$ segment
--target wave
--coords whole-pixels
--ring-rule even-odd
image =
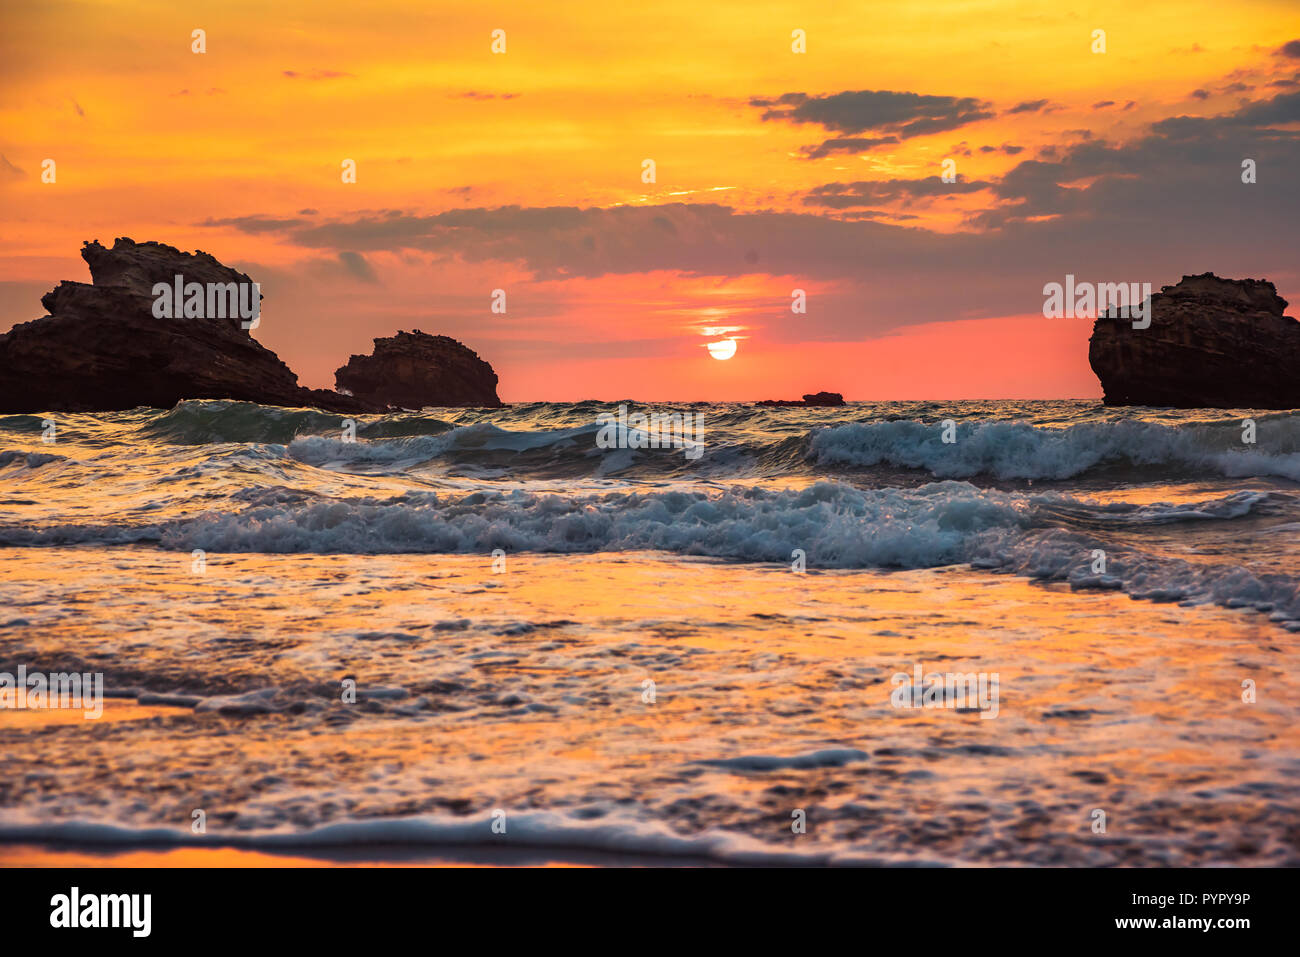
[[[16,464],[20,467],[29,468],[36,468],[54,462],[68,460],[65,456],[50,453],[30,452],[18,450],[0,450],[0,468]]]
[[[268,449],[302,465],[329,470],[387,472],[432,468],[469,475],[517,479],[578,477],[667,478],[690,480],[847,476],[870,479],[874,469],[889,471],[883,480],[896,483],[900,471],[941,479],[989,478],[1003,482],[1062,481],[1088,476],[1112,480],[1166,475],[1187,479],[1259,477],[1300,482],[1300,417],[1290,413],[1255,414],[1255,444],[1243,443],[1243,418],[1207,419],[1204,413],[1153,410],[1116,412],[1085,403],[954,403],[946,414],[942,403],[889,403],[821,409],[757,408],[741,405],[675,404],[672,410],[697,412],[702,418],[703,455],[690,460],[678,449],[599,449],[596,416],[618,407],[609,403],[523,404],[502,410],[438,410],[438,415],[405,412],[352,418],[313,410],[281,408],[228,400],[189,400],[169,410],[59,416],[59,445],[85,443],[99,452],[145,452],[165,458],[183,447],[215,445]],[[24,436],[40,428],[39,416],[0,417],[0,431]],[[628,410],[663,411],[668,408],[628,402]],[[952,441],[944,442],[947,414],[953,417]]]
[[[382,441],[350,441],[317,435],[295,439],[288,447],[288,454],[296,460],[313,465],[389,465],[402,462],[418,464],[449,456],[489,452],[523,453],[578,443],[578,439],[589,439],[582,445],[588,455],[598,453],[594,442],[597,426],[551,431],[512,432],[487,423],[452,428],[442,435],[419,435]]]
[[[489,553],[494,550],[575,553],[653,551],[749,562],[790,563],[802,556],[809,570],[923,568],[962,564],[1066,582],[1077,588],[1114,588],[1150,600],[1245,605],[1273,613],[1277,621],[1300,619],[1297,578],[1274,573],[1257,573],[1236,565],[1195,563],[1125,545],[1123,537],[1136,528],[1225,522],[1295,504],[1286,493],[1243,492],[1195,503],[1099,504],[1057,493],[1027,494],[979,488],[966,482],[943,481],[912,489],[868,489],[823,480],[799,491],[737,486],[720,491],[655,490],[569,495],[497,489],[463,495],[412,491],[388,498],[308,499],[280,488],[253,488],[240,494],[248,508],[140,526],[60,525],[38,528],[0,527],[1,545],[114,544],[147,543],[182,551],[292,553]],[[1107,554],[1104,572],[1093,571],[1098,548]]]
[[[223,443],[287,444],[299,436],[325,433],[342,434],[347,423],[352,423],[357,435],[377,439],[398,436],[436,434],[453,428],[452,424],[437,418],[412,413],[396,413],[383,416],[353,417],[307,409],[293,409],[232,400],[184,400],[166,412],[150,413],[139,426],[139,435],[175,445],[197,445]]]
[[[1039,427],[1020,422],[978,422],[957,424],[951,434],[955,441],[945,442],[943,426],[912,421],[853,423],[826,428],[811,435],[808,456],[819,465],[863,468],[882,465],[925,471],[937,478],[967,478],[987,474],[1003,480],[1065,480],[1096,470],[1116,467],[1181,469],[1218,477],[1279,477],[1300,482],[1300,421],[1291,416],[1268,416],[1256,423],[1255,445],[1244,444],[1241,422],[1171,426],[1157,423],[1130,421],[1079,424],[1060,429]]]
[[[1004,481],[1063,481],[1094,473],[1141,470],[1204,478],[1281,478],[1300,483],[1300,419],[1271,415],[1256,422],[1256,443],[1245,445],[1240,421],[1173,425],[1139,421],[1093,422],[1057,428],[1014,422],[976,420],[955,424],[952,442],[945,442],[942,424],[907,420],[850,423],[800,430],[729,429],[706,418],[703,455],[693,461],[674,449],[601,449],[596,446],[597,423],[555,429],[512,431],[487,422],[456,426],[439,421],[436,434],[406,434],[399,438],[378,438],[376,425],[360,430],[361,441],[350,442],[326,435],[298,436],[287,446],[290,457],[317,467],[405,469],[437,463],[452,468],[492,467],[520,478],[561,475],[654,475],[706,479],[795,475],[836,475],[882,467],[917,471],[939,479],[969,479],[984,476]]]
[[[187,828],[147,827],[69,820],[54,821],[0,820],[0,843],[43,843],[129,847],[225,846],[272,852],[367,848],[382,856],[382,847],[469,848],[486,847],[554,852],[558,856],[580,852],[713,861],[738,865],[876,865],[888,863],[919,863],[915,856],[856,852],[851,848],[798,849],[765,843],[748,835],[712,829],[685,836],[658,822],[640,820],[628,812],[609,811],[600,806],[597,816],[530,810],[509,812],[505,832],[495,826],[500,817],[485,813],[452,818],[432,815],[345,821],[296,830],[277,828],[196,835]]]

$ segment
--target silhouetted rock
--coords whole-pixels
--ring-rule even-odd
[[[1207,273],[1189,277],[1151,297],[1150,328],[1133,329],[1133,320],[1108,314],[1096,320],[1090,341],[1089,362],[1103,386],[1105,404],[1180,407],[1300,409],[1300,322],[1283,314],[1288,305],[1270,282],[1252,279],[1230,280]]]
[[[146,406],[169,408],[184,399],[223,398],[294,407],[309,406],[340,412],[377,411],[361,400],[324,390],[300,388],[295,374],[271,351],[253,339],[238,309],[241,293],[245,305],[259,308],[260,297],[250,278],[201,251],[186,253],[165,244],[117,238],[111,250],[94,241],[85,243],[81,254],[90,267],[93,284],[64,281],[41,299],[48,316],[18,325],[0,337],[0,412],[107,411]],[[202,315],[222,314],[224,318],[183,317],[186,296],[182,295],[172,319],[156,315],[155,283],[164,283],[173,288],[178,274],[184,286],[195,282],[202,286]]]
[[[419,409],[427,406],[502,407],[496,391],[498,378],[491,365],[457,340],[441,335],[430,335],[417,330],[413,332],[399,332],[393,337],[374,339],[374,352],[371,356],[354,355],[335,374],[336,387],[366,401],[410,409]]]
[[[841,393],[823,392],[804,394],[801,400],[763,400],[755,403],[760,406],[771,407],[836,407],[846,405]]]

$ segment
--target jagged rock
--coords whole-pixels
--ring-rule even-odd
[[[771,407],[836,407],[846,405],[841,393],[823,392],[804,394],[801,400],[763,400],[755,403],[760,406]]]
[[[160,318],[154,315],[154,284],[183,276],[183,283],[251,283],[251,279],[202,252],[186,253],[165,244],[117,238],[111,250],[94,241],[85,243],[81,253],[91,269],[92,284],[64,281],[41,299],[48,316],[18,325],[0,337],[0,412],[109,411],[145,406],[170,408],[182,399],[223,398],[294,407],[309,406],[340,412],[377,411],[362,400],[323,390],[300,388],[295,374],[271,351],[254,340],[237,313],[229,318]],[[256,290],[249,288],[247,298],[250,306]]]
[[[1105,404],[1180,407],[1287,409],[1300,408],[1300,322],[1283,314],[1288,305],[1270,282],[1252,279],[1230,280],[1208,273],[1186,277],[1151,297],[1150,328],[1133,329],[1133,320],[1108,314],[1096,320],[1090,341],[1089,362],[1102,384]]]
[[[462,343],[447,336],[426,334],[417,329],[409,333],[400,330],[394,337],[374,338],[374,352],[371,356],[354,355],[335,374],[336,387],[366,401],[410,409],[419,409],[427,406],[502,407],[496,391],[498,377],[490,365]]]

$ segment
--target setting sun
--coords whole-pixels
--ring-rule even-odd
[[[734,338],[731,338],[708,343],[707,347],[712,358],[719,360],[727,360],[732,358],[736,353],[737,347],[737,343]]]

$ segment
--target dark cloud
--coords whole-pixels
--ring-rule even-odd
[[[378,279],[372,267],[362,255],[354,251],[342,251],[338,253],[338,258],[350,275],[367,283],[378,283]]]
[[[805,155],[813,157],[852,150],[853,138],[869,131],[877,135],[864,139],[869,148],[891,140],[895,142],[914,137],[951,130],[994,116],[987,103],[971,97],[934,96],[904,91],[844,91],[824,96],[812,96],[802,93],[788,93],[774,99],[752,98],[750,105],[764,110],[762,120],[815,124],[850,136],[831,139],[819,146],[806,148]]]
[[[1266,131],[1293,138],[1298,135],[1272,129],[1278,126],[1300,122],[1300,93],[1277,94],[1270,99],[1251,102],[1235,112],[1212,117],[1191,117],[1183,116],[1168,118],[1152,124],[1150,130],[1160,136],[1180,135],[1218,136],[1231,131],[1239,132],[1249,129]]]
[[[1208,91],[1203,89],[1198,89],[1191,92],[1190,97],[1201,100],[1207,100],[1210,95]]]
[[[1144,210],[1148,230],[1174,220],[1203,218],[1203,228],[1213,231],[1219,221],[1243,222],[1243,212],[1260,215],[1251,202],[1262,192],[1244,193],[1239,173],[1242,158],[1255,158],[1260,168],[1291,169],[1300,161],[1300,133],[1276,128],[1300,122],[1300,92],[1251,103],[1234,112],[1212,117],[1173,117],[1151,124],[1146,136],[1121,147],[1095,141],[1067,149],[1057,162],[1026,161],[1013,168],[993,189],[1007,204],[978,216],[975,224],[986,228],[1048,216],[1133,219]],[[1281,184],[1271,202],[1300,216],[1300,190]],[[1090,180],[1086,187],[1071,185]]]
[[[833,154],[844,153],[859,154],[869,152],[877,147],[899,143],[898,137],[892,136],[877,138],[862,138],[858,137],[829,139],[817,145],[804,147],[801,154],[810,159],[822,158]]]
[[[956,182],[946,184],[939,175],[918,179],[894,179],[882,181],[863,181],[848,183],[831,183],[816,187],[808,192],[802,201],[805,205],[839,209],[873,206],[882,203],[902,200],[905,204],[915,199],[979,191],[991,187],[989,182],[968,180],[959,175]]]
[[[1007,114],[1015,114],[1031,112],[1038,112],[1048,105],[1048,99],[1037,100],[1021,102],[1007,111]]]
[[[897,221],[906,221],[920,219],[918,215],[900,213],[882,210],[866,209],[868,210],[851,210],[842,212],[840,217],[849,220],[874,220],[885,219]]]
[[[1276,51],[1277,55],[1294,59],[1300,59],[1300,40],[1292,40],[1285,44]]]
[[[1092,109],[1096,110],[1108,108],[1116,105],[1116,101],[1112,100],[1104,100],[1093,104]]]

